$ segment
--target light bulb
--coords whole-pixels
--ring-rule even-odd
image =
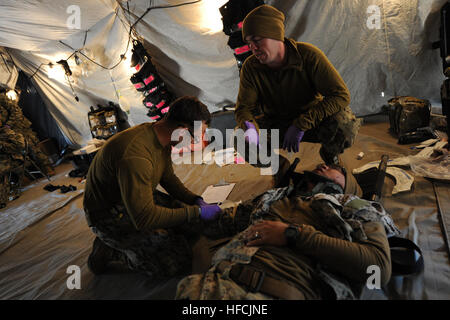
[[[61,65],[58,64],[54,65],[50,63],[48,66],[48,77],[59,81],[64,81],[65,79],[65,72]]]
[[[17,100],[18,95],[17,94],[15,90],[9,90],[6,94],[6,95],[8,98],[9,99],[14,101]]]
[[[81,65],[82,62],[80,58],[76,55],[74,57],[76,65]]]
[[[222,0],[218,1],[214,0],[205,0],[200,3],[201,7],[200,17],[201,21],[201,25],[208,30],[207,33],[212,34],[220,32],[223,28],[222,17],[218,9],[223,6],[228,0]]]

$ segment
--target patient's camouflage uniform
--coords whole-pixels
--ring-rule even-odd
[[[237,283],[230,278],[230,271],[234,264],[252,264],[255,256],[261,250],[270,250],[271,246],[253,247],[246,246],[247,232],[246,228],[259,220],[279,220],[292,223],[296,215],[300,215],[303,210],[312,210],[320,224],[316,226],[325,234],[334,238],[350,241],[364,241],[368,238],[361,224],[369,222],[380,222],[384,227],[387,236],[398,235],[399,231],[391,217],[379,203],[364,200],[352,195],[334,195],[318,194],[309,198],[305,198],[293,207],[296,212],[288,213],[281,211],[286,216],[280,216],[272,207],[277,201],[289,198],[291,203],[296,203],[300,197],[292,197],[292,187],[268,190],[265,194],[232,209],[227,209],[216,222],[216,228],[209,227],[204,230],[211,237],[229,236],[235,231],[233,238],[216,251],[212,259],[210,270],[203,274],[191,275],[181,280],[178,285],[176,299],[204,300],[217,299],[234,300],[249,299],[274,299],[260,292],[252,292]],[[337,299],[354,299],[359,296],[361,288],[349,283],[347,279],[328,270],[318,262],[315,270],[311,270],[325,285],[332,289]],[[271,261],[265,260],[265,265],[260,265],[266,271],[270,269]],[[225,270],[219,271],[218,266],[225,261],[228,265]],[[286,266],[290,275],[295,275],[296,270],[290,266]],[[294,255],[293,251],[286,247],[285,255],[289,257]],[[279,277],[285,278],[287,274],[279,270]],[[308,228],[304,224],[301,228]]]
[[[93,233],[98,237],[107,245],[115,250],[111,260],[125,263],[132,270],[144,272],[150,277],[170,277],[187,273],[191,270],[192,252],[190,243],[196,235],[200,226],[193,226],[187,225],[180,227],[168,229],[160,229],[141,231],[136,230],[129,216],[123,206],[117,205],[106,214],[106,218],[99,219],[98,221],[92,221],[89,215],[89,211],[85,207],[86,217]],[[156,205],[172,208],[181,208],[183,204],[166,194],[157,191],[153,194]]]

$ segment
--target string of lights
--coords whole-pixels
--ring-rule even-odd
[[[159,9],[166,9],[184,6],[193,4],[203,1],[201,0],[197,0],[195,1],[187,2],[179,4],[173,5],[161,6],[149,6],[146,10],[130,27],[128,34],[128,39],[126,49],[124,53],[120,55],[120,60],[111,67],[104,66],[88,56],[79,49],[75,49],[71,47],[67,44],[61,41],[58,41],[62,44],[70,48],[73,52],[69,57],[60,61],[67,61],[78,53],[89,61],[106,70],[112,70],[121,64],[122,61],[124,61],[126,52],[128,51],[129,45],[133,37],[132,34],[136,34],[135,26],[152,10]],[[46,63],[41,63],[29,78],[33,78],[44,65],[51,66],[55,64],[51,62]],[[122,10],[127,12],[130,18],[129,24],[131,24],[131,16],[132,12],[130,11],[128,1],[126,9],[120,5]],[[88,30],[86,30],[83,46],[84,47],[86,42]],[[120,19],[117,12],[115,12],[119,19]],[[149,5],[152,3],[150,0]]]
[[[181,3],[181,4],[162,6],[156,6],[147,8],[147,9],[137,20],[132,26],[132,28],[134,28],[136,24],[140,22],[151,10],[158,9],[162,9],[180,7],[182,6],[194,4],[203,1],[201,0],[196,0],[196,1]]]

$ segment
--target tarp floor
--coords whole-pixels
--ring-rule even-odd
[[[73,168],[70,163],[64,163],[56,168],[57,175],[52,178],[53,185],[71,184],[77,187],[76,191],[62,194],[58,191],[49,192],[42,189],[49,182],[44,178],[26,187],[20,198],[10,202],[6,208],[0,210],[0,299],[173,299],[177,284],[181,277],[168,279],[152,280],[139,273],[114,272],[95,277],[87,268],[87,259],[92,247],[94,236],[87,225],[82,207],[84,184],[79,182],[79,178],[71,178],[67,175]],[[393,182],[388,178],[382,202],[402,231],[402,235],[418,243],[424,253],[425,269],[419,276],[393,278],[385,290],[364,290],[363,299],[405,299],[409,300],[450,299],[450,262],[439,222],[436,200],[431,181],[416,176],[413,191],[391,196]],[[208,185],[216,183],[223,179],[227,182],[236,182],[236,186],[229,196],[230,200],[246,200],[258,195],[271,187],[271,176],[260,176],[260,171],[247,164],[227,166],[220,168],[216,165],[174,165],[176,173],[189,189],[200,195]],[[385,117],[371,117],[366,119],[354,145],[341,156],[349,168],[357,168],[371,161],[379,160],[383,154],[388,154],[391,159],[413,153],[408,146],[400,146],[389,132],[389,125]],[[297,155],[301,161],[296,171],[312,169],[319,163],[319,145],[303,143],[298,154],[290,156],[292,162]],[[70,265],[80,266],[81,274],[81,289],[68,290],[67,281],[70,276],[66,271]],[[361,160],[357,160],[357,155],[362,151],[366,156]]]

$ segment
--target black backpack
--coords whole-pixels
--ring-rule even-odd
[[[389,113],[390,127],[393,133],[400,136],[406,133],[415,131],[419,128],[428,127],[430,123],[431,111],[431,103],[427,100],[420,99],[413,97],[404,96],[391,99],[388,106]]]

